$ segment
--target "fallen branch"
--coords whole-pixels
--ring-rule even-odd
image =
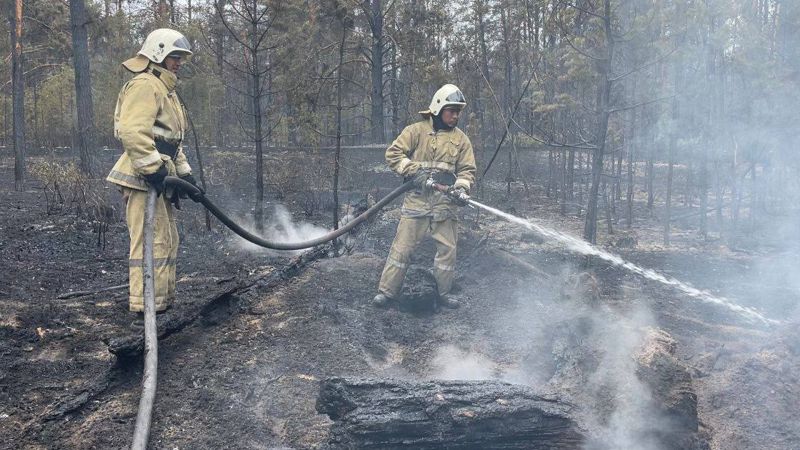
[[[122,285],[117,285],[90,291],[77,291],[61,294],[56,297],[58,299],[69,299],[73,298],[93,295],[106,292],[127,289],[129,284],[124,284]],[[214,277],[210,277],[210,281],[211,281],[217,284],[222,284],[234,280],[236,276],[225,277],[227,278],[218,279]],[[195,281],[196,277],[190,277],[186,278],[182,278],[176,282],[181,283],[189,281]]]
[[[270,288],[297,275],[308,264],[327,255],[331,250],[331,245],[324,245],[315,248],[293,259],[288,265],[265,276],[236,285],[210,299],[204,301],[193,303],[191,308],[169,311],[157,317],[158,329],[158,338],[162,339],[180,331],[202,316],[208,315],[219,306],[237,296],[256,288],[261,289]],[[111,353],[121,358],[128,358],[137,356],[144,351],[144,338],[142,334],[134,334],[112,339],[108,343],[108,348]]]
[[[77,291],[61,294],[56,297],[58,299],[67,299],[79,297],[88,296],[111,291],[127,289],[129,284],[123,284],[104,288],[92,291]]]
[[[548,273],[527,262],[505,250],[491,248],[486,251],[492,255],[504,260],[506,262],[524,269],[538,276],[549,280],[553,277]]]

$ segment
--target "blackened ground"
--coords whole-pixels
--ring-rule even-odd
[[[652,330],[663,330],[676,340],[675,356],[691,370],[702,436],[709,436],[712,448],[791,448],[800,438],[797,424],[800,350],[796,324],[788,323],[772,328],[748,322],[725,309],[696,302],[670,289],[601,264],[592,269],[599,297],[584,293],[566,299],[564,289],[584,267],[584,260],[484,215],[478,219],[471,211],[462,221],[457,288],[463,307],[436,313],[423,307],[376,309],[369,305],[396,225],[398,210],[388,210],[354,238],[352,254],[318,260],[284,283],[264,286],[258,282],[287,263],[289,256],[246,251],[225,231],[203,232],[201,215],[191,203],[181,217],[183,239],[179,257],[178,310],[228,292],[235,285],[252,287],[225,297],[187,328],[159,343],[159,381],[151,441],[152,448],[315,448],[326,444],[332,422],[314,409],[321,379],[334,376],[363,376],[405,379],[497,379],[559,391],[581,407],[584,426],[593,434],[596,448],[663,448],[671,426],[651,399],[652,389],[640,380],[632,359]],[[8,158],[0,172],[0,437],[1,448],[122,448],[129,445],[134,424],[141,377],[141,360],[119,361],[106,351],[109,338],[130,333],[125,290],[63,300],[55,297],[71,290],[94,290],[127,282],[127,236],[123,222],[114,223],[107,234],[107,247],[99,251],[91,223],[70,213],[46,215],[41,187],[32,182],[27,192],[14,193]],[[730,297],[744,290],[731,281],[735,273],[746,273],[753,255],[726,252],[698,242],[696,252],[683,247],[669,250],[650,249],[640,238],[640,249],[625,250],[632,260],[708,288],[723,286]],[[506,198],[499,193],[486,202],[533,216],[562,229],[577,231],[581,224],[573,218],[559,216],[546,198],[535,194]],[[429,268],[434,244],[427,240],[414,261],[414,274]],[[790,290],[780,302],[796,303],[797,294]],[[229,200],[225,205],[243,211],[239,202]],[[231,192],[228,199],[238,199],[247,193]]]

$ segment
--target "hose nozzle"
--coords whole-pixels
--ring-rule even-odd
[[[426,182],[425,187],[435,190],[444,194],[451,198],[454,202],[460,206],[470,206],[471,197],[466,193],[460,190],[457,190],[452,187],[437,183],[430,177]]]

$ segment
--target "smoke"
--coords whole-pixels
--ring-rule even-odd
[[[317,238],[327,233],[327,229],[306,222],[295,223],[290,213],[285,206],[277,203],[268,217],[268,221],[265,225],[262,236],[267,240],[284,243],[301,242]],[[306,250],[288,251],[278,251],[263,248],[236,235],[234,245],[241,250],[269,255],[292,255],[301,253]],[[255,223],[251,217],[236,220],[247,230],[255,234],[261,234],[256,231]]]
[[[649,311],[641,307],[631,315],[623,317],[609,314],[601,314],[592,317],[593,329],[589,336],[599,352],[599,358],[595,370],[587,375],[586,394],[594,406],[588,415],[589,428],[596,430],[594,438],[586,445],[586,449],[625,449],[656,450],[663,447],[657,436],[669,433],[669,424],[655,408],[650,388],[643,383],[637,375],[638,366],[635,356],[641,349],[647,328],[652,325],[653,320]]]
[[[432,362],[432,369],[434,373],[434,378],[456,380],[485,380],[489,379],[516,382],[518,378],[518,371],[504,368],[486,356],[474,351],[466,351],[452,345],[446,345],[436,350]]]
[[[618,449],[657,450],[663,447],[659,438],[670,435],[670,425],[657,409],[650,389],[637,375],[638,364],[636,358],[655,322],[653,316],[640,299],[625,298],[632,292],[620,288],[619,296],[625,303],[627,312],[623,314],[610,308],[598,300],[594,277],[565,266],[561,274],[550,282],[514,290],[504,313],[487,320],[486,331],[494,336],[480,336],[462,346],[446,345],[436,350],[431,361],[431,372],[434,377],[445,379],[474,380],[489,379],[527,385],[546,392],[560,392],[578,406],[580,423],[589,430],[586,450]],[[497,296],[506,297],[505,293],[497,292]]]

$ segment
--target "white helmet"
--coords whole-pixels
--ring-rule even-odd
[[[161,63],[170,53],[177,52],[186,55],[192,55],[191,46],[187,38],[179,32],[168,28],[163,28],[152,31],[146,38],[138,54],[144,56],[154,63]]]
[[[432,99],[429,107],[427,111],[421,111],[422,114],[426,114],[439,115],[441,109],[447,106],[454,106],[464,107],[466,104],[466,100],[463,94],[458,87],[452,84],[446,84],[437,90]]]

